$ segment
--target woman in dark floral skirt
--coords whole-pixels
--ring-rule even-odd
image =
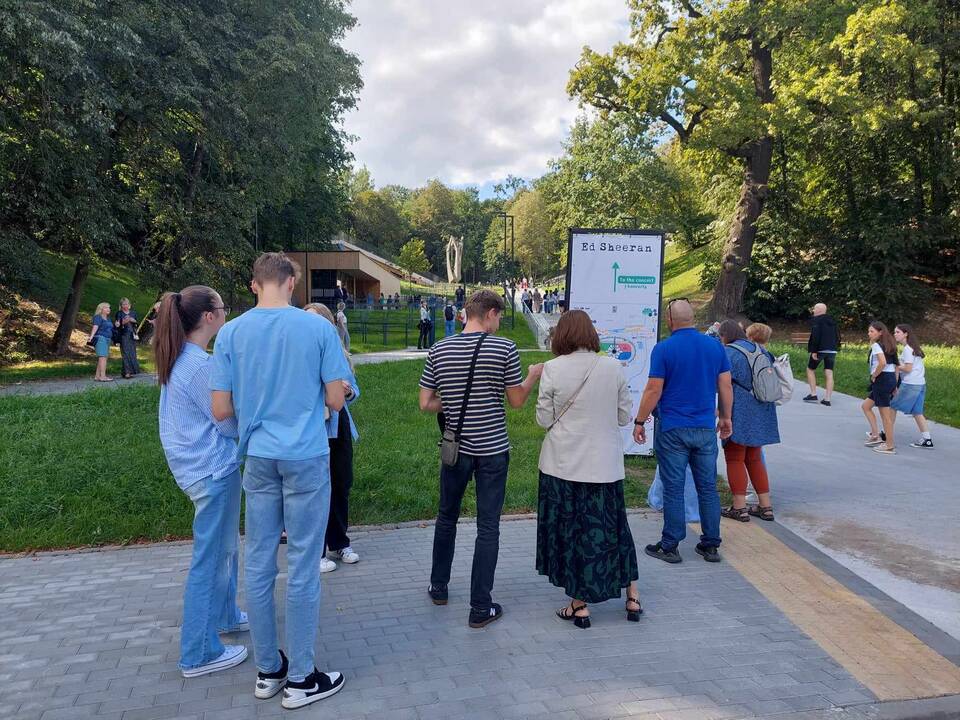
[[[626,618],[638,622],[642,611],[637,588],[638,568],[635,546],[627,520],[623,488],[624,470],[621,428],[632,420],[632,401],[617,359],[599,355],[599,339],[590,317],[583,310],[564,312],[553,334],[551,348],[555,358],[544,365],[537,406],[537,423],[548,430],[539,458],[539,492],[536,565],[539,573],[547,576],[554,585],[564,588],[571,601],[555,614],[581,628],[591,627],[588,604],[621,597],[623,588],[627,588]]]

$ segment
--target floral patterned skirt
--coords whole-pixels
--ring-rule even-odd
[[[622,596],[620,591],[638,578],[638,566],[635,546],[627,519],[622,481],[611,483],[584,483],[568,481],[540,472],[538,513],[536,566],[539,573],[548,577],[555,586],[563,588],[568,596],[591,604]]]

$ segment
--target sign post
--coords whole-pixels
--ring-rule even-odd
[[[633,399],[633,414],[637,412],[642,392],[648,379],[650,354],[659,337],[664,247],[663,231],[632,229],[593,229],[571,228],[569,232],[566,289],[567,309],[582,309],[589,314],[600,337],[601,351],[618,360]],[[623,428],[625,454],[650,455],[653,451],[653,421],[647,429],[647,444],[639,445],[632,440],[633,424]]]

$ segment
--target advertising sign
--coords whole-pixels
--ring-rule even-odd
[[[584,310],[592,318],[600,339],[601,351],[618,360],[633,399],[633,414],[637,412],[642,392],[648,379],[650,354],[659,336],[659,314],[661,305],[664,241],[663,232],[650,230],[598,229],[574,228],[569,230],[567,281],[567,308]],[[648,455],[653,453],[653,424],[650,420],[647,427],[647,444],[639,445],[632,440],[633,424],[623,428],[625,454]]]

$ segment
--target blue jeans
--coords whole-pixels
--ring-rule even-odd
[[[662,535],[662,547],[667,550],[673,550],[686,537],[686,527],[684,505],[684,489],[686,469],[688,464],[692,472],[697,492],[702,535],[699,542],[708,547],[717,547],[721,544],[720,531],[720,501],[716,486],[716,467],[718,452],[716,432],[713,428],[675,428],[664,432],[655,432],[654,445],[663,488],[664,524]]]
[[[445,337],[451,336],[455,334],[455,320],[445,320]]]
[[[286,530],[287,542],[286,644],[289,663],[288,679],[301,682],[316,667],[314,654],[320,599],[320,563],[329,513],[331,489],[328,454],[307,460],[287,461],[247,456],[242,485],[246,495],[245,532],[245,585],[251,634],[258,670],[268,673],[278,671],[280,663],[274,590],[278,572],[277,555],[282,531]]]
[[[435,529],[432,559],[431,584],[435,586],[449,584],[457,531],[457,525],[466,488],[472,477],[475,481],[477,520],[477,530],[471,576],[471,608],[480,611],[488,611],[491,606],[491,597],[499,550],[499,523],[505,497],[505,491],[509,462],[509,452],[486,456],[473,456],[460,452],[456,466],[451,467],[441,464],[439,509]]]
[[[193,553],[184,593],[180,669],[191,669],[210,663],[223,653],[224,647],[218,636],[218,630],[228,630],[239,624],[239,613],[236,603],[238,558],[238,540],[241,485],[240,471],[236,470],[228,476],[216,479],[209,477],[199,481],[188,487],[185,492],[194,504],[195,514],[193,525]]]

